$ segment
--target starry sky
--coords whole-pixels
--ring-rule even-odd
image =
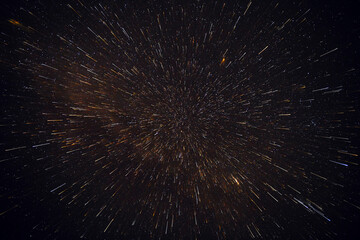
[[[2,2],[0,28],[1,107],[0,126],[0,239],[356,239],[360,237],[359,113],[360,19],[355,1],[288,1],[282,0],[210,1],[138,1],[37,0]]]

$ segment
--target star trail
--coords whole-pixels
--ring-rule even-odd
[[[296,1],[96,1],[73,0],[69,1],[23,1],[1,4],[0,61],[1,70],[0,167],[1,174],[0,195],[1,239],[355,239],[360,236],[358,228],[360,212],[359,181],[359,45],[360,27],[355,5],[328,2]]]

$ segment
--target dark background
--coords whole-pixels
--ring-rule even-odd
[[[25,72],[14,70],[14,66],[3,60],[13,58],[8,51],[12,46],[1,46],[0,76],[1,102],[1,126],[0,135],[1,141],[0,146],[1,150],[0,169],[1,182],[0,187],[0,238],[5,239],[77,239],[82,234],[80,221],[69,214],[69,207],[66,203],[59,201],[57,196],[51,193],[43,186],[50,178],[43,172],[39,171],[43,166],[39,158],[47,157],[50,167],[52,159],[57,157],[57,146],[50,146],[44,150],[27,148],[15,153],[3,153],[7,146],[30,146],[38,143],[37,139],[43,138],[31,133],[35,129],[46,128],[46,119],[40,114],[42,110],[51,108],[34,89],[26,88],[31,77]],[[349,46],[342,49],[341,56],[342,61],[335,61],[334,67],[342,70],[359,63],[359,35],[360,31],[359,16],[359,7],[357,1],[310,1],[306,3],[311,9],[314,25],[312,37],[309,42],[314,49],[318,48],[318,35],[320,40],[325,35],[328,46]],[[332,235],[330,239],[356,239],[360,237],[359,230],[360,223],[359,218],[360,210],[346,207],[339,217],[334,220],[335,224],[330,226],[337,236]],[[2,1],[0,6],[1,12],[1,34],[17,36],[18,34],[7,21],[12,18],[16,19],[19,7],[40,4],[49,5],[49,15],[57,13],[57,8],[51,8],[52,1]],[[293,234],[298,228],[317,228],[316,221],[298,209],[291,212],[279,208],[276,214],[274,208],[274,214],[285,215],[290,219],[296,219],[295,223],[288,222],[281,235],[274,234],[271,238],[276,239],[297,239]],[[343,83],[347,89],[358,89],[358,90],[337,101],[353,101],[355,108],[359,108],[359,82],[358,77],[350,76]],[[359,201],[359,172],[358,168],[349,172],[346,178],[352,178],[347,187],[346,196],[353,196],[354,200]],[[127,229],[126,239],[145,239],[149,236],[136,230]],[[315,234],[313,238],[307,235],[298,237],[300,239],[328,239],[326,230],[314,229]],[[343,132],[349,131],[346,127],[346,122],[359,126],[359,120],[355,113],[350,119],[344,119]],[[204,227],[201,239],[211,239],[214,235]],[[102,235],[94,237],[100,239],[120,239],[116,233],[112,235]],[[353,146],[359,146],[358,134],[357,139],[353,138]],[[34,121],[36,125],[27,125],[22,123]],[[95,230],[98,223],[94,222]],[[30,134],[23,134],[23,132],[30,132]],[[235,237],[230,235],[228,239]],[[314,226],[311,221],[315,221]]]

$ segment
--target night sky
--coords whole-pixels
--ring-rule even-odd
[[[206,1],[132,1],[39,0],[1,2],[0,37],[0,97],[0,239],[313,239],[360,239],[359,107],[360,103],[360,16],[356,1],[290,1],[286,0]]]

